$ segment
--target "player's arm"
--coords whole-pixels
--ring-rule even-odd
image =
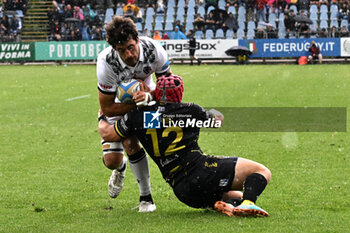
[[[98,92],[99,98],[100,107],[104,115],[105,115],[109,117],[116,116],[124,115],[125,114],[137,106],[134,104],[115,103],[115,95],[111,94],[105,94],[100,91]]]
[[[212,118],[215,118],[215,122],[220,122],[220,126],[222,126],[224,121],[224,115],[222,113],[215,109],[210,109],[208,112],[211,114]]]

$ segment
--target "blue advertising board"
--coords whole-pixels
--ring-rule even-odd
[[[312,41],[315,41],[321,52],[323,56],[327,57],[329,56],[336,57],[341,55],[340,38],[309,38],[307,39],[266,39],[244,40],[239,40],[239,45],[248,47],[253,53],[250,57],[253,58],[289,57],[297,57],[310,55],[309,54],[308,50]]]

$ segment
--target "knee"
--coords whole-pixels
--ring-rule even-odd
[[[258,172],[256,173],[259,173],[264,176],[268,183],[269,183],[270,179],[271,181],[272,174],[270,170],[266,167],[263,165],[262,164]]]
[[[117,169],[121,163],[124,155],[121,153],[108,153],[103,155],[103,162],[106,167],[112,170]]]

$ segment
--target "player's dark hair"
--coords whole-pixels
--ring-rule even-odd
[[[138,32],[134,23],[130,18],[126,18],[119,16],[115,16],[111,22],[106,25],[106,41],[114,48],[119,44],[123,44],[130,40],[131,39],[137,40],[138,34]]]

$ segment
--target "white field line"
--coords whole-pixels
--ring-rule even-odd
[[[79,99],[88,98],[91,96],[90,93],[89,95],[85,95],[69,98],[64,101],[71,101]]]

